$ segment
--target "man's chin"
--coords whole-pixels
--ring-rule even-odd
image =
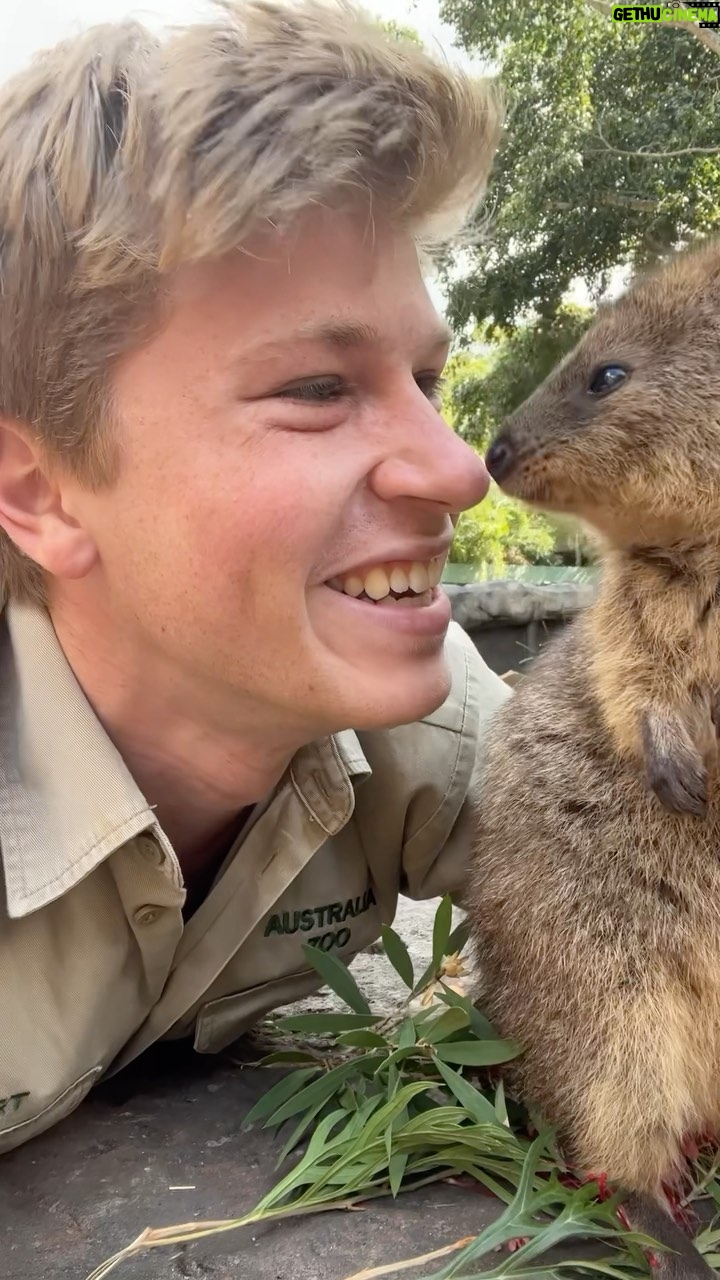
[[[424,669],[409,668],[392,676],[387,671],[373,679],[369,674],[363,679],[359,677],[355,686],[352,699],[354,716],[347,726],[366,731],[387,729],[419,721],[436,710],[448,697],[451,687],[451,677],[447,662],[442,652],[418,665]]]

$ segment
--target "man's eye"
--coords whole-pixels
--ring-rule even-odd
[[[427,398],[439,406],[441,401],[443,392],[447,384],[447,379],[443,374],[431,373],[416,375],[415,381],[420,389]]]
[[[348,387],[338,378],[309,380],[281,390],[276,393],[278,398],[302,402],[323,403],[334,403],[348,393]],[[443,375],[435,373],[417,374],[414,381],[428,399],[439,404],[445,383]]]
[[[282,390],[276,393],[279,398],[309,402],[332,402],[339,399],[345,391],[344,384],[337,379],[314,379]]]

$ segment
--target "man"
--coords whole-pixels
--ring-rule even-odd
[[[482,194],[497,137],[498,111],[489,89],[391,39],[347,8],[253,2],[158,41],[139,25],[104,26],[51,51],[0,93],[0,514],[4,608],[0,638],[0,836],[4,890],[0,908],[0,1008],[6,1029],[0,1049],[0,1151],[11,1149],[69,1114],[96,1081],[162,1038],[192,1037],[198,1052],[217,1052],[267,1011],[320,985],[301,948],[306,941],[348,959],[376,938],[402,893],[419,898],[463,890],[473,786],[484,725],[507,692],[456,626],[438,584],[457,513],[481,501],[488,485],[484,465],[439,417],[439,385],[450,339],[424,289],[418,244],[462,223]]]

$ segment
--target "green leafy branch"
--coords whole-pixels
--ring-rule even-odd
[[[446,1256],[451,1260],[426,1280],[526,1278],[603,1275],[628,1280],[651,1274],[643,1249],[653,1242],[624,1228],[617,1214],[617,1198],[603,1200],[595,1183],[576,1186],[562,1166],[549,1132],[529,1140],[527,1114],[505,1095],[503,1083],[492,1070],[521,1052],[517,1043],[501,1038],[459,986],[464,973],[462,951],[468,937],[464,923],[453,931],[451,900],[443,899],[435,916],[431,959],[418,978],[406,945],[393,928],[383,928],[384,953],[409,992],[403,1008],[390,1016],[374,1011],[349,970],[338,958],[306,945],[307,960],[346,1007],[346,1011],[290,1015],[267,1021],[271,1037],[294,1036],[293,1043],[269,1051],[258,1065],[271,1069],[295,1065],[264,1094],[246,1118],[245,1128],[257,1124],[276,1133],[290,1129],[277,1161],[281,1169],[291,1166],[250,1213],[234,1219],[186,1223],[164,1228],[147,1228],[135,1241],[97,1268],[87,1280],[103,1280],[120,1264],[149,1249],[187,1243],[265,1221],[353,1208],[377,1197],[396,1196],[445,1179],[476,1182],[505,1206],[499,1217],[477,1236],[451,1242],[432,1253],[361,1271],[345,1280],[368,1280],[413,1271]],[[600,1242],[611,1249],[607,1257],[565,1256],[570,1241]],[[715,1165],[699,1169],[698,1193],[720,1201]],[[700,1234],[698,1244],[711,1261],[720,1245],[720,1231],[713,1226]],[[500,1249],[487,1270],[477,1269]]]

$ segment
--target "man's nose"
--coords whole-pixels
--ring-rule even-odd
[[[489,475],[483,458],[453,431],[430,403],[426,401],[418,411],[399,422],[391,433],[392,445],[384,459],[373,471],[372,486],[379,497],[386,501],[411,498],[442,507],[450,513],[463,511],[476,505],[484,499],[489,486]]]

